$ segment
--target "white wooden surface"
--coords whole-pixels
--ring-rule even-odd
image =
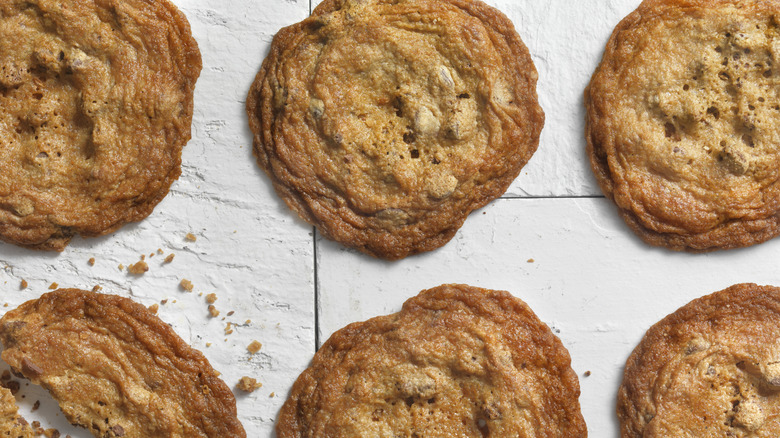
[[[547,117],[539,150],[504,197],[472,215],[452,242],[439,250],[397,262],[380,262],[325,240],[287,210],[253,160],[244,107],[245,95],[276,31],[309,15],[309,0],[175,0],[189,18],[203,55],[204,69],[197,85],[193,137],[183,153],[183,175],[149,219],[101,239],[76,239],[63,254],[41,254],[0,243],[0,306],[8,302],[10,308],[47,291],[50,284],[89,289],[98,283],[107,292],[130,296],[148,306],[166,299],[158,314],[186,340],[203,352],[231,387],[244,375],[258,378],[265,386],[251,395],[237,393],[239,414],[249,437],[273,437],[273,421],[296,376],[307,366],[318,343],[347,323],[399,310],[403,301],[428,287],[450,282],[507,290],[527,302],[558,335],[569,350],[582,387],[581,405],[592,437],[618,437],[613,403],[625,360],[648,326],[690,300],[741,281],[780,285],[777,270],[780,240],[747,249],[703,255],[679,254],[643,245],[618,218],[614,207],[601,197],[584,154],[582,91],[599,60],[608,35],[620,19],[636,7],[640,0],[487,0],[510,16],[533,56],[540,74],[538,92]],[[43,390],[24,385],[18,396],[24,415],[79,438],[90,436],[84,431],[69,427]],[[151,270],[141,277],[117,269],[135,262],[145,253]],[[218,295],[219,318],[209,318],[204,294]],[[162,264],[163,256],[147,257],[158,249],[177,255],[172,264]],[[253,339],[263,343],[261,352],[251,357],[245,348]],[[177,284],[185,277],[196,285],[193,293],[184,292]],[[239,324],[231,335],[223,333],[226,322]],[[42,400],[41,410],[29,412],[35,400]],[[197,236],[195,243],[184,239],[189,231]],[[86,262],[91,256],[98,260],[94,267]],[[22,278],[30,287],[19,290]]]

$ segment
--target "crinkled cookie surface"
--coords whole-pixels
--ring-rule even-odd
[[[621,438],[684,437],[710,438],[721,437],[780,437],[780,307],[780,289],[775,287],[740,284],[691,302],[665,318],[650,329],[627,361],[623,382],[619,390],[617,411],[621,424]]]
[[[311,365],[295,382],[290,397],[281,410],[276,429],[279,438],[388,436],[397,437],[587,437],[587,432],[579,407],[579,382],[571,367],[569,354],[562,344],[523,302],[506,292],[488,290],[462,285],[444,285],[423,292],[407,301],[400,312],[352,324],[334,333],[316,354]]]
[[[58,402],[69,421],[86,428],[97,438],[125,437],[129,438],[168,437],[241,438],[247,436],[237,417],[235,397],[201,353],[188,345],[165,323],[143,306],[126,298],[72,289],[61,289],[44,295],[40,299],[27,302],[5,314],[0,321],[0,340],[4,348],[2,358],[17,373],[46,388]]]
[[[536,98],[537,73],[527,49],[510,22],[501,12],[476,0],[326,0],[316,8],[309,19],[279,31],[250,91],[247,106],[257,159],[288,206],[328,237],[376,257],[394,259],[440,247],[452,238],[469,213],[503,194],[536,149],[545,118]]]
[[[201,68],[201,56],[185,16],[166,0],[8,0],[0,3],[0,240],[38,249],[62,250],[74,235],[95,236],[112,232],[128,222],[144,219],[168,192],[170,185],[180,174],[181,150],[190,137],[194,87]]]
[[[646,0],[618,25],[608,42],[603,59],[586,92],[588,150],[595,175],[605,194],[615,202],[627,223],[645,242],[678,250],[704,251],[748,246],[768,240],[780,233],[780,73],[780,1],[675,0]]]

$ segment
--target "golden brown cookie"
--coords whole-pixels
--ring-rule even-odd
[[[756,1],[698,0],[646,0],[617,26],[607,44],[604,56],[586,91],[588,152],[595,175],[605,194],[616,203],[625,221],[645,242],[678,250],[701,251],[749,246],[775,237],[780,231],[780,69],[779,0]]]
[[[747,284],[740,284],[690,302],[652,327],[628,359],[622,384],[619,391],[617,411],[621,424],[621,438],[684,437],[711,438],[720,437],[780,437],[780,288]]]
[[[395,259],[438,248],[452,238],[470,212],[501,196],[536,150],[544,119],[536,94],[537,73],[528,51],[509,20],[500,12],[477,0],[326,0],[317,7],[310,18],[279,31],[248,95],[247,108],[257,159],[288,206],[327,237],[377,257]]]
[[[18,408],[15,399],[10,390],[0,386],[0,437],[7,438],[33,438],[34,434],[32,430],[24,419],[18,415]]]
[[[180,175],[181,149],[190,138],[194,86],[201,69],[201,57],[185,16],[166,0],[8,0],[0,3],[0,240],[38,249],[63,250],[74,235],[97,236],[112,232],[128,222],[146,218]]]
[[[390,436],[395,437],[586,437],[588,433],[577,401],[580,393],[578,379],[570,366],[570,356],[558,339],[523,302],[506,292],[489,290],[462,285],[443,285],[423,292],[405,302],[401,312],[352,324],[334,333],[316,354],[311,365],[295,382],[290,397],[283,406],[276,428],[278,438],[327,437],[333,438]]]
[[[0,339],[4,347],[2,357],[15,372],[46,388],[58,402],[68,420],[87,429],[98,438],[123,437],[191,437],[229,438],[246,436],[237,414],[234,395],[202,354],[189,346],[167,325],[145,307],[126,298],[72,289],[61,289],[44,295],[40,299],[27,302],[0,318]]]

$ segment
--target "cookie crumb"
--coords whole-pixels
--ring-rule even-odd
[[[149,254],[149,258],[151,258],[155,256],[155,253],[153,252]]]
[[[91,266],[94,266],[96,262],[96,259],[93,257],[88,260],[88,264]]]
[[[159,305],[155,303],[148,307],[148,308],[153,314],[157,314],[159,309]]]
[[[262,383],[258,382],[256,379],[246,376],[242,376],[237,384],[237,388],[245,392],[250,393],[262,387]]]
[[[245,324],[251,324],[251,320],[249,319],[248,318],[245,322]]]
[[[217,297],[215,293],[211,293],[207,295],[206,296],[206,302],[210,304],[213,304],[217,299]]]
[[[527,263],[533,263],[536,261],[532,258],[529,258],[527,261]]]
[[[171,253],[164,259],[164,263],[170,263],[174,260],[175,254]]]
[[[140,256],[140,260],[143,261],[144,261],[146,256],[144,255],[146,254],[141,254]]]
[[[591,372],[590,370],[584,372],[584,377],[590,377],[592,373]]]
[[[225,334],[228,335],[233,333],[232,323],[228,322],[224,330]]]
[[[180,283],[180,287],[186,291],[191,293],[194,287],[193,283],[189,280],[187,279],[182,279]]]
[[[138,275],[142,275],[147,272],[149,268],[147,263],[143,261],[139,261],[138,263],[132,264],[128,266],[128,272],[131,274]]]
[[[123,264],[119,264],[118,267],[118,268],[120,271],[124,270],[124,266]]]
[[[274,398],[275,396],[275,392],[271,392],[269,395],[269,398]]]
[[[214,305],[209,305],[208,308],[209,313],[211,317],[215,317],[219,316],[220,312],[216,308]]]
[[[20,383],[17,381],[13,380],[9,380],[9,381],[4,382],[2,386],[10,390],[13,395],[17,394],[20,388]]]
[[[211,347],[212,343],[211,342],[207,342],[206,345],[206,347]]]
[[[36,400],[33,405],[31,409],[33,412],[40,408],[40,401],[38,400]]]
[[[235,312],[231,310],[231,312],[230,310],[227,314],[228,316],[232,316]]]
[[[162,249],[160,248],[158,248],[157,251],[158,254],[162,255],[164,253]]]
[[[168,300],[169,299],[164,299],[159,302],[164,305],[167,304]]]
[[[52,429],[48,429],[44,430],[43,434],[48,438],[60,438],[61,434],[57,429],[51,428]]]
[[[28,282],[26,280],[22,279],[20,283],[20,289],[26,289],[28,286]]]
[[[59,287],[58,283],[54,282],[52,282],[49,287],[50,290],[54,290],[58,288]]]
[[[262,344],[256,340],[254,340],[248,345],[247,349],[251,354],[255,354],[259,352],[262,347]]]
[[[197,238],[194,234],[190,233],[187,233],[187,235],[185,237],[186,240],[194,242],[198,239]]]
[[[96,285],[92,288],[92,292],[96,292],[95,293],[103,289],[102,288],[102,287],[98,285]]]

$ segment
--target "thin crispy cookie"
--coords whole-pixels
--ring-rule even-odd
[[[779,1],[673,0],[646,0],[617,26],[607,44],[605,54],[586,91],[588,153],[596,178],[605,194],[616,203],[624,220],[645,242],[678,250],[702,251],[749,246],[775,237],[780,231],[780,96],[778,92],[780,38],[777,17],[780,12]]]
[[[0,437],[7,438],[32,438],[35,436],[33,431],[24,419],[19,416],[15,398],[9,389],[0,386]]]
[[[621,438],[686,437],[780,437],[780,288],[750,284],[740,284],[690,302],[649,329],[627,361],[623,382],[619,390],[617,412],[621,425]]]
[[[244,430],[238,419],[234,395],[202,354],[189,346],[167,325],[145,307],[126,298],[72,289],[61,289],[44,295],[40,299],[27,302],[5,314],[0,321],[0,339],[4,347],[2,357],[16,372],[45,387],[59,403],[68,420],[87,429],[98,438],[123,437],[208,437],[215,438],[246,437]]]
[[[279,31],[248,95],[247,108],[257,159],[288,206],[329,238],[379,258],[394,259],[440,247],[453,237],[469,213],[503,194],[536,150],[545,117],[536,100],[537,73],[528,51],[509,20],[502,13],[478,0],[326,0],[304,21]]]
[[[201,68],[201,56],[185,16],[166,0],[8,0],[0,3],[0,240],[31,248],[62,251],[74,235],[95,236],[110,233],[129,221],[139,221],[149,215],[180,174],[181,149],[190,138],[194,87]]]
[[[276,428],[278,438],[391,436],[396,437],[587,437],[587,431],[580,412],[578,379],[570,366],[570,357],[563,345],[523,302],[506,292],[481,289],[463,285],[444,285],[421,293],[405,303],[401,312],[352,324],[334,333],[316,354],[311,365],[295,382],[290,397],[283,406]]]

